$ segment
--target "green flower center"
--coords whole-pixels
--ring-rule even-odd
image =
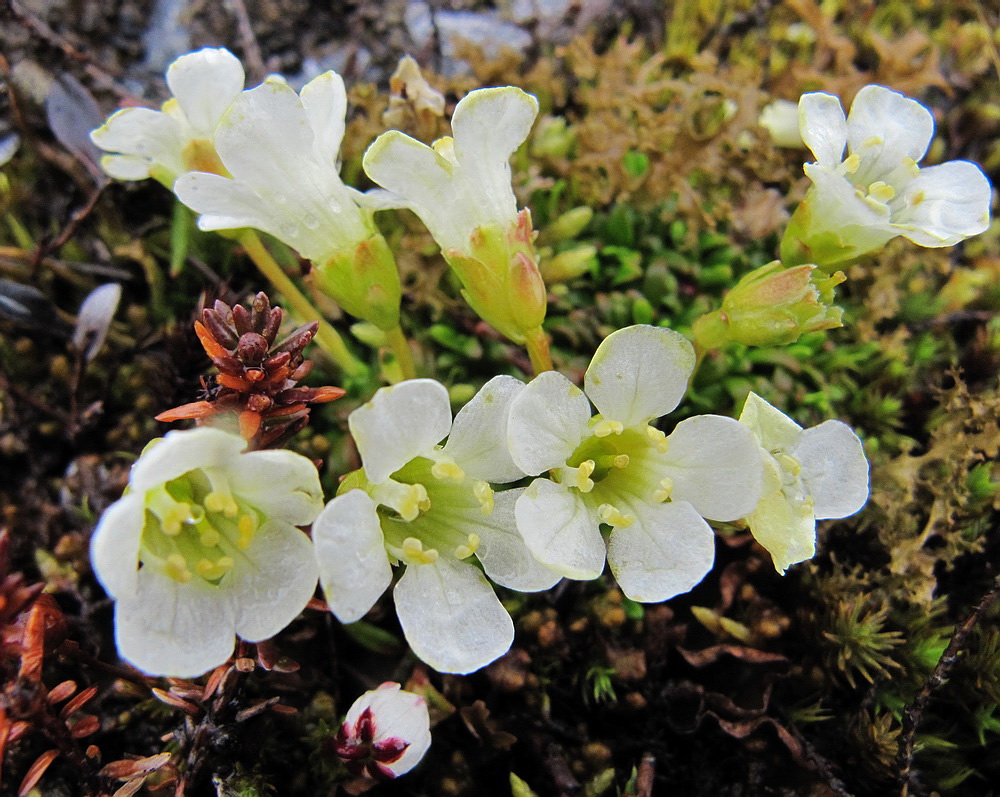
[[[486,482],[467,479],[460,467],[443,454],[439,458],[417,457],[393,474],[392,478],[381,484],[368,486],[367,491],[377,503],[387,551],[398,560],[411,564],[431,564],[441,555],[450,555],[461,560],[474,555],[480,543],[480,537],[475,531],[475,516],[489,516],[493,510],[493,491]]]
[[[144,495],[145,519],[140,545],[140,559],[144,566],[154,567],[181,584],[196,578],[217,586],[251,543],[261,521],[259,513],[231,492],[224,474],[219,468],[196,469],[149,491]]]

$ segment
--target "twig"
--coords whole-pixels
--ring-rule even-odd
[[[897,782],[900,787],[900,797],[908,797],[912,783],[910,776],[912,767],[916,732],[923,711],[930,697],[931,693],[945,682],[952,668],[958,661],[969,635],[1000,595],[1000,576],[996,576],[991,588],[984,596],[966,619],[955,630],[949,643],[932,672],[915,698],[903,711],[902,728],[898,744],[897,765],[898,771]]]

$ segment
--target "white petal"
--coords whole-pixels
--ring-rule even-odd
[[[842,162],[847,140],[847,121],[839,98],[833,95],[821,92],[802,94],[798,104],[799,131],[805,144],[813,153],[818,163],[830,167],[836,167]]]
[[[644,602],[659,602],[689,591],[703,579],[713,564],[715,547],[714,532],[691,505],[683,502],[634,506],[638,519],[629,527],[617,527],[611,532],[607,553],[609,565],[624,593],[633,600]]]
[[[858,192],[850,181],[833,170],[817,164],[805,164],[803,169],[814,185],[805,199],[811,203],[812,233],[817,237],[819,233],[828,232],[851,251],[860,254],[879,248],[900,233],[890,223],[890,209],[887,205],[859,196]]]
[[[754,512],[747,517],[748,524],[754,537],[770,554],[777,571],[782,574],[790,565],[811,558],[815,552],[815,518],[808,501],[789,501],[780,489],[783,474],[772,457],[767,466],[773,475],[768,481],[776,485],[777,489],[763,497]]]
[[[453,458],[466,474],[467,478],[479,479],[498,484],[514,481],[525,475],[513,461],[507,442],[508,420],[512,402],[525,386],[523,382],[511,376],[497,376],[487,382],[477,394],[457,413],[444,451]]]
[[[220,119],[230,104],[243,89],[245,76],[241,63],[233,54],[223,48],[206,48],[180,57],[169,66],[166,76],[167,84],[195,132],[201,137],[210,139]]]
[[[489,209],[485,211],[494,222],[504,225],[513,223],[517,212],[516,201],[511,184],[510,157],[527,138],[538,111],[538,103],[535,97],[514,86],[473,90],[456,105],[452,120],[455,155],[459,161],[463,180],[478,186],[480,199]]]
[[[111,177],[118,180],[129,181],[146,179],[151,176],[150,171],[151,164],[147,159],[129,155],[104,155],[100,161],[101,168]]]
[[[560,574],[545,566],[533,557],[517,528],[515,516],[515,502],[525,490],[515,489],[494,494],[494,509],[490,516],[481,520],[478,532],[481,540],[477,555],[488,577],[502,586],[522,592],[536,592],[550,588],[562,578]]]
[[[470,232],[456,217],[462,209],[462,202],[456,200],[451,164],[431,148],[399,131],[392,130],[380,135],[370,146],[363,156],[364,171],[375,183],[405,199],[416,214],[420,217],[442,249],[463,247]]]
[[[681,334],[668,329],[644,325],[636,325],[613,332],[599,346],[586,373],[584,387],[586,393],[605,419],[619,421],[627,427],[645,423],[673,410],[684,395],[695,364],[693,345]]]
[[[802,468],[801,476],[814,502],[813,511],[817,519],[846,517],[860,510],[869,498],[869,464],[865,456],[861,441],[849,426],[839,421],[829,420],[820,425],[804,430],[799,441],[789,453],[798,460]]]
[[[449,433],[451,426],[451,411],[447,389],[440,383],[431,379],[414,379],[379,389],[371,400],[350,414],[348,424],[357,445],[367,477],[374,483],[381,483],[415,457],[428,453]]]
[[[83,351],[86,346],[85,358],[90,361],[102,347],[112,320],[119,303],[122,289],[119,283],[108,283],[98,287],[87,296],[81,306],[74,328],[72,342],[77,351]]]
[[[258,529],[250,546],[244,553],[244,560],[238,561],[232,572],[232,581],[223,582],[234,604],[236,634],[249,641],[254,642],[272,637],[294,620],[314,595],[317,581],[317,567],[312,543],[306,535],[293,526],[277,521],[268,521]]]
[[[323,494],[317,469],[311,460],[304,456],[288,450],[252,451],[235,459],[224,469],[232,491],[270,518],[294,525],[305,525],[312,522],[323,506]]]
[[[91,140],[103,150],[141,159],[148,165],[158,164],[175,176],[185,170],[181,152],[187,143],[180,125],[176,120],[161,112],[146,108],[125,108],[113,114],[103,126],[91,132]],[[121,171],[134,176],[139,168],[133,164],[126,164],[117,160],[106,163],[113,168],[122,167]],[[140,179],[133,176],[122,179]],[[111,176],[118,176],[110,171]]]
[[[714,415],[701,415],[682,421],[668,438],[668,449],[665,460],[669,463],[667,473],[673,481],[672,500],[690,503],[703,517],[719,521],[733,521],[750,513],[757,504],[761,494],[763,467],[758,443],[750,429],[733,419]]]
[[[231,602],[220,588],[209,585],[197,578],[186,584],[181,584],[148,568],[139,571],[137,592],[132,596],[116,602],[115,613],[116,642],[120,655],[147,674],[187,678],[197,676],[225,662],[232,653],[234,646],[234,621]]]
[[[384,539],[375,504],[363,490],[351,490],[330,501],[313,523],[312,532],[321,583],[330,610],[344,623],[351,623],[363,618],[391,583],[392,571],[384,545]]]
[[[328,164],[335,168],[339,160],[340,147],[344,136],[347,107],[347,95],[342,77],[334,71],[328,71],[315,78],[304,86],[299,94],[314,135],[313,153],[319,162]]]
[[[544,479],[536,479],[516,501],[515,514],[518,529],[532,555],[545,566],[571,579],[584,580],[596,578],[603,572],[605,557],[605,544],[599,529],[599,523],[591,514],[578,492]]]
[[[400,623],[409,644],[418,657],[439,671],[464,674],[477,670],[504,654],[510,648],[514,634],[513,622],[484,576],[475,566],[443,555],[435,564],[409,566],[394,590],[394,599]]]
[[[764,449],[770,451],[791,449],[800,440],[802,427],[786,415],[755,393],[749,392],[738,422],[749,428]]]
[[[165,483],[195,469],[228,465],[246,448],[246,441],[238,435],[209,427],[200,427],[195,429],[170,431],[161,439],[150,444],[131,469],[129,482],[131,487],[138,492],[143,492],[151,488]]]
[[[280,237],[277,219],[269,213],[266,205],[249,187],[235,180],[214,174],[202,172],[187,172],[180,175],[173,185],[173,191],[181,202],[199,214],[198,227],[206,231],[251,227]]]
[[[561,466],[585,438],[592,413],[590,403],[582,391],[558,372],[546,371],[534,378],[512,402],[508,424],[508,442],[513,462],[526,474],[535,475],[554,467]]]
[[[140,542],[145,519],[142,494],[132,492],[112,504],[104,511],[90,541],[90,555],[93,572],[109,595],[116,599],[131,596],[136,593]]]
[[[773,101],[762,109],[758,119],[758,124],[767,130],[772,141],[777,147],[800,148],[805,144],[800,132],[799,115],[799,104],[788,100],[779,99]],[[846,120],[845,122],[845,143],[846,141]]]
[[[862,88],[855,97],[848,116],[848,142],[851,153],[860,155],[862,165],[856,175],[865,184],[878,180],[889,174],[908,158],[916,162],[922,159],[930,144],[934,131],[933,116],[924,106],[900,93],[879,85],[869,85]]]
[[[893,212],[892,223],[899,233],[918,244],[929,247],[951,246],[964,239],[984,232],[989,226],[992,191],[989,181],[978,166],[968,161],[951,161],[940,165],[921,169],[918,176],[907,184],[901,195],[892,203],[893,209],[901,205],[901,210]]]

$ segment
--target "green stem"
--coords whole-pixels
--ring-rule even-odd
[[[554,370],[549,349],[549,339],[542,327],[538,326],[526,334],[525,344],[535,375],[547,371]]]
[[[350,352],[339,333],[324,319],[310,300],[294,283],[264,246],[259,236],[254,231],[246,230],[239,234],[238,239],[259,270],[277,290],[281,292],[289,303],[304,320],[316,320],[319,325],[315,341],[336,363],[346,376],[362,376],[367,370],[367,366]]]
[[[386,337],[390,347],[397,360],[400,371],[404,380],[412,379],[416,377],[416,370],[409,344],[399,325],[385,332]]]

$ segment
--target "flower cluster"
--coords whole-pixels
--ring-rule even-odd
[[[538,266],[530,210],[517,207],[508,160],[527,137],[538,112],[538,100],[513,86],[472,91],[456,104],[449,135],[428,146],[396,130],[381,134],[363,157],[364,170],[382,188],[363,194],[341,181],[339,156],[348,104],[343,80],[329,71],[296,91],[277,75],[245,91],[241,66],[226,50],[204,50],[178,59],[166,76],[175,96],[159,110],[126,108],[93,133],[109,173],[123,179],[157,178],[198,214],[202,229],[235,230],[250,251],[253,228],[279,239],[312,262],[314,282],[343,306],[407,347],[399,327],[401,287],[392,252],[373,221],[378,208],[409,208],[425,223],[477,314],[527,350],[537,375],[527,383],[506,374],[492,378],[453,416],[448,387],[437,380],[394,375],[347,418],[362,467],[342,477],[336,495],[325,505],[315,464],[291,451],[243,449],[277,445],[306,424],[309,403],[339,398],[341,389],[298,387],[309,368],[302,351],[318,330],[319,318],[277,343],[281,313],[260,293],[250,306],[215,304],[195,327],[218,372],[202,400],[163,413],[161,420],[235,418],[241,436],[206,426],[155,440],[133,466],[126,495],[105,512],[91,541],[94,571],[115,602],[120,655],[151,674],[194,675],[227,660],[235,635],[257,642],[277,633],[298,614],[321,585],[329,609],[344,623],[359,621],[390,589],[401,627],[414,653],[442,672],[471,673],[508,651],[515,624],[493,586],[527,593],[548,589],[561,579],[597,579],[607,566],[629,599],[665,601],[698,585],[715,562],[715,522],[746,528],[769,553],[778,573],[814,555],[817,519],[846,517],[860,510],[869,496],[869,469],[861,440],[846,424],[831,420],[806,429],[751,392],[738,419],[708,413],[663,426],[683,398],[704,351],[731,344],[775,346],[843,323],[832,292],[846,277],[832,267],[874,250],[899,234],[925,246],[948,246],[987,228],[990,187],[979,168],[962,160],[919,169],[934,131],[931,113],[916,102],[878,85],[863,88],[846,118],[836,97],[806,94],[798,105],[801,137],[817,159],[804,168],[813,185],[787,227],[780,258],[741,277],[716,310],[693,323],[694,343],[671,329],[643,324],[613,331],[598,347],[579,386],[552,368],[545,333],[546,292]],[[430,743],[425,705],[396,684],[382,684],[353,706],[332,747],[352,772],[392,778],[414,766]],[[426,87],[422,106],[435,130],[444,100]],[[423,85],[412,61],[403,76],[415,86]]]

